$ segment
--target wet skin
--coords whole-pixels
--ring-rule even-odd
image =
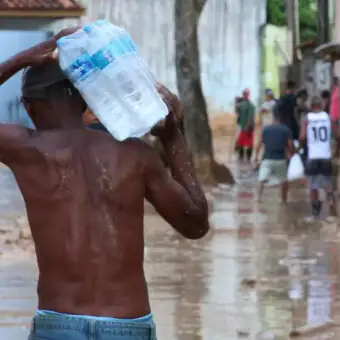
[[[167,171],[156,152],[140,140],[130,140],[120,143],[104,132],[87,130],[82,125],[81,117],[75,122],[71,103],[59,101],[50,105],[50,112],[46,115],[35,112],[34,121],[37,127],[37,132],[15,125],[0,125],[0,160],[11,168],[15,176],[25,201],[30,225],[35,245],[40,274],[38,285],[38,308],[63,313],[124,318],[142,317],[150,312],[148,292],[143,270],[144,248],[143,232],[144,198],[148,199],[169,224],[185,237],[193,239],[203,237],[209,229],[207,203],[195,173],[183,134],[181,108],[178,98],[161,86],[159,90],[168,106],[170,113],[165,123],[153,131],[160,138],[169,162],[171,174]],[[24,57],[20,56],[9,64],[0,65],[0,83],[28,63],[30,51]],[[42,111],[47,109],[46,102]],[[1,80],[1,74],[7,75]],[[67,121],[72,116],[73,120]]]

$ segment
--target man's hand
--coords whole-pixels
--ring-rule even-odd
[[[181,103],[177,96],[170,91],[162,84],[158,83],[157,86],[157,90],[162,97],[163,100],[168,107],[169,113],[166,118],[155,126],[151,131],[151,135],[161,138],[167,138],[171,137],[174,132],[179,128],[183,133],[183,119],[184,117],[183,112],[183,108]]]
[[[52,38],[47,41],[37,45],[31,48],[20,53],[20,57],[24,62],[26,66],[35,66],[40,65],[48,61],[54,60],[58,59],[57,58],[56,50],[57,46],[56,42],[61,38],[72,34],[76,32],[80,27],[74,27],[72,28],[68,28],[61,31]]]
[[[49,61],[56,58],[55,53],[56,45],[53,39],[50,39],[49,41],[39,44],[31,48],[20,53],[18,56],[23,62],[26,66],[35,66],[40,65],[47,61]]]
[[[183,108],[177,96],[170,92],[167,88],[158,83],[157,89],[167,106],[169,113],[163,123],[158,125],[152,130],[152,134],[160,138],[164,152],[164,157],[170,170],[171,176],[164,166],[159,157],[153,150],[153,155],[148,158],[144,157],[145,164],[144,169],[144,174],[146,182],[145,188],[146,190],[145,195],[149,202],[155,207],[157,211],[165,220],[185,237],[192,239],[197,239],[202,237],[209,231],[208,209],[208,205],[203,191],[197,178],[194,164],[183,133]]]
[[[73,27],[71,28],[67,28],[62,30],[57,34],[56,34],[54,38],[57,40],[61,39],[63,37],[74,34],[76,32],[81,28],[79,27]]]
[[[78,30],[78,27],[74,28],[65,29],[60,32],[54,37],[46,41],[19,53],[14,56],[6,61],[0,64],[0,85],[6,81],[19,71],[29,66],[35,66],[40,65],[48,61],[55,60],[58,58],[55,52],[57,45],[57,40],[64,36],[72,34]]]
[[[260,157],[260,152],[256,152],[258,151],[256,150],[254,159],[252,163],[253,167],[254,170],[258,170],[260,168],[262,160]]]

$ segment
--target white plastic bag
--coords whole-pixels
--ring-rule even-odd
[[[304,176],[304,168],[303,163],[299,155],[298,154],[294,154],[290,161],[288,169],[288,180],[291,181],[303,178]]]
[[[299,141],[298,140],[294,140],[293,142],[294,144],[294,146],[297,150],[299,147]]]

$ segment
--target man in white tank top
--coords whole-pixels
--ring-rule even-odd
[[[327,199],[333,212],[335,211],[335,199],[332,181],[332,152],[331,148],[332,136],[332,123],[328,114],[323,111],[323,104],[322,99],[316,96],[312,98],[311,107],[311,112],[307,114],[301,125],[300,140],[301,144],[307,143],[306,174],[308,179],[313,217],[319,217],[321,211],[322,205],[321,201],[319,199],[319,189],[324,189],[327,194]]]

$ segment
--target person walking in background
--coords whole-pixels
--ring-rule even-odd
[[[330,113],[330,102],[331,104],[330,97],[330,92],[331,91],[325,90],[321,92],[321,96],[323,103],[325,113],[326,111],[329,115]]]
[[[338,164],[339,150],[337,147],[337,134],[333,132],[332,139],[332,180],[333,190],[336,191],[338,190],[338,180],[339,166]],[[323,102],[323,109],[331,118],[331,92],[327,90],[325,90],[321,92],[321,98]],[[336,106],[336,99],[335,100],[335,106],[332,110],[334,110],[333,114],[335,118],[335,122],[332,124],[336,126],[338,125],[338,120],[337,115],[336,113],[338,109]],[[337,77],[333,79],[333,84],[338,82],[337,81]],[[336,91],[333,92],[337,92],[337,89]]]
[[[339,78],[337,77],[333,77],[333,81],[331,91],[331,97],[330,108],[329,112],[330,116],[333,126],[339,126]],[[332,173],[333,171],[333,185],[335,190],[339,189],[338,188],[338,183],[339,161],[339,149],[337,146],[337,142],[336,142],[333,137],[332,148],[333,154],[334,156]]]
[[[236,97],[235,99],[234,110],[235,108],[235,113],[237,117],[237,125],[239,129],[240,126],[240,118],[238,112],[240,103],[242,102],[242,97]]]
[[[308,98],[308,93],[306,89],[300,89],[296,95],[297,101],[296,116],[297,118],[299,130],[300,131],[301,122],[305,119],[306,115],[309,113]],[[306,144],[301,148],[299,149],[303,152],[300,152],[301,158],[304,164],[305,164],[307,158],[307,154],[308,150],[307,151],[307,146]],[[296,142],[296,147],[300,144]]]
[[[273,120],[273,110],[277,102],[274,95],[273,91],[270,89],[266,89],[265,94],[265,100],[260,109],[260,116],[259,114],[260,120],[260,125],[262,129],[265,125],[271,124]]]
[[[339,117],[339,80],[337,77],[333,77],[333,82],[331,92],[330,114],[331,120],[334,121],[338,121]]]
[[[273,120],[273,111],[277,101],[276,100],[274,94],[271,89],[266,89],[265,91],[265,95],[263,104],[261,106],[256,118],[255,131],[255,146],[261,138],[262,131],[263,127],[267,125],[272,124]]]
[[[233,137],[232,146],[233,144],[234,151],[238,151],[238,148],[237,143],[240,132],[240,121],[238,113],[239,104],[242,102],[242,97],[237,96],[236,98],[235,96],[234,107],[234,112],[236,116],[236,127],[235,134]]]
[[[237,114],[237,110],[239,105],[242,101],[242,97],[237,96],[235,99],[235,110]]]
[[[299,136],[299,126],[297,118],[297,106],[296,89],[296,85],[294,81],[288,81],[287,88],[285,94],[281,96],[281,97],[278,103],[278,109],[282,118],[282,122],[291,130],[293,141],[298,140]]]
[[[320,97],[314,96],[311,103],[311,111],[302,122],[300,137],[300,143],[302,144],[307,143],[308,153],[306,164],[306,172],[308,179],[312,211],[313,216],[319,218],[322,207],[322,203],[319,199],[319,190],[324,189],[327,195],[327,200],[330,206],[330,210],[335,214],[335,197],[332,182],[332,164],[331,160],[332,154],[331,150],[332,130],[332,123],[328,114],[323,109],[323,103]],[[333,131],[336,132],[335,126],[333,121]]]
[[[258,164],[259,157],[262,146],[264,146],[264,154],[259,171],[259,183],[260,181],[258,199],[261,202],[265,183],[269,181],[272,176],[274,176],[280,181],[281,191],[281,199],[283,203],[287,202],[288,189],[287,172],[288,172],[287,157],[290,158],[293,154],[295,149],[294,146],[291,131],[283,123],[281,115],[276,109],[274,112],[274,119],[273,123],[264,127],[263,129],[261,138],[257,143],[255,161]]]
[[[236,109],[238,117],[238,121],[240,132],[236,142],[236,148],[238,152],[240,161],[244,161],[245,154],[249,163],[252,156],[253,149],[254,129],[255,110],[255,106],[251,103],[250,98],[250,93],[249,88],[243,91],[242,101],[239,102]]]
[[[297,104],[296,115],[298,123],[300,123],[301,119],[309,112],[308,101],[308,93],[306,89],[302,89],[300,90],[299,90],[296,96],[297,100]]]

